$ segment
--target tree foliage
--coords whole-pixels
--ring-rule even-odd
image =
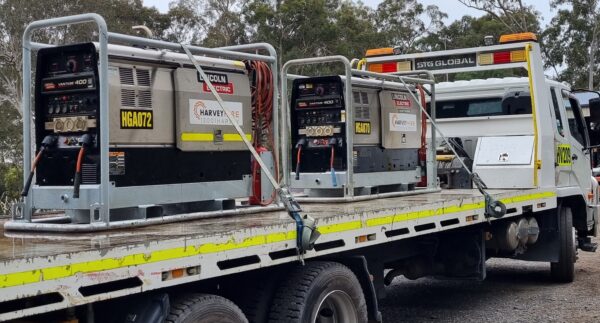
[[[484,12],[492,17],[503,25],[505,30],[509,31],[510,33],[531,32],[538,32],[540,28],[539,23],[539,13],[531,5],[527,5],[521,0],[458,0],[459,2],[468,7],[476,9]]]
[[[417,40],[430,34],[433,34],[443,27],[442,19],[447,18],[447,14],[440,12],[438,6],[432,5],[425,7],[416,0],[385,0],[377,7],[376,22],[379,30],[383,35],[385,43],[401,48],[403,52],[410,52],[414,51],[414,45]],[[423,14],[427,16],[428,24],[422,18]]]
[[[566,81],[579,88],[587,88],[588,84],[590,61],[592,62],[592,71],[594,78],[593,89],[597,89],[600,82],[600,72],[597,67],[600,62],[597,51],[600,33],[600,5],[598,0],[555,0],[551,2],[552,7],[558,10],[556,14],[543,34],[544,43],[546,47],[546,65],[555,69],[560,81]]]

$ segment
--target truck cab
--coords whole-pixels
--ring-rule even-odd
[[[472,48],[413,54],[396,54],[390,49],[373,51],[360,63],[365,69],[399,75],[411,71],[423,70],[436,76],[434,110],[429,104],[427,108],[434,119],[440,134],[459,152],[459,156],[452,156],[444,140],[436,139],[439,180],[443,188],[464,188],[472,184],[466,179],[455,159],[460,158],[477,174],[489,189],[517,189],[547,187],[555,187],[559,205],[569,205],[573,211],[573,220],[581,247],[586,245],[589,235],[595,235],[598,212],[598,184],[591,171],[590,140],[585,116],[580,104],[568,85],[546,78],[539,45],[533,33],[501,36],[499,44]],[[450,79],[450,74],[456,81],[439,81]],[[488,77],[499,75],[511,77]]]

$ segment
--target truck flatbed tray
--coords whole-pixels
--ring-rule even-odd
[[[196,220],[131,229],[81,234],[56,234],[9,232],[3,231],[0,241],[0,321],[136,293],[294,261],[298,259],[295,250],[295,226],[285,211],[273,211],[267,213]],[[303,205],[304,212],[313,216],[322,235],[313,250],[306,254],[306,258],[332,254],[484,222],[484,197],[476,190],[442,190],[441,192],[346,203],[312,203]],[[554,189],[531,189],[527,190],[491,190],[490,194],[505,203],[508,211],[506,217],[516,216],[529,211],[538,212],[556,207],[556,193]],[[3,302],[52,294],[54,302],[34,307],[18,308],[11,306],[3,312]],[[170,270],[183,268],[185,274],[177,278],[169,276]]]

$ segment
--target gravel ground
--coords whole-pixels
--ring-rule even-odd
[[[484,282],[468,281],[445,281],[429,279],[421,279],[414,281],[398,278],[387,288],[387,298],[379,302],[384,322],[535,322],[568,322],[572,323],[593,322],[600,322],[600,254],[583,252],[579,251],[578,260],[576,264],[576,281],[570,284],[559,284],[551,282],[549,264],[498,259],[488,261],[488,276]]]

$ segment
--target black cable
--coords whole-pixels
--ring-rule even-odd
[[[41,160],[45,152],[50,148],[54,147],[57,142],[57,137],[53,135],[47,135],[42,141],[41,145],[40,150],[32,162],[32,166],[30,172],[28,176],[25,184],[21,193],[21,196],[24,197],[28,196],[28,193],[30,189],[32,182],[35,170],[37,166]]]
[[[300,178],[300,169],[301,159],[302,147],[306,144],[306,140],[303,138],[301,139],[300,139],[296,145],[297,153],[296,165],[296,169],[295,180],[299,180]]]

